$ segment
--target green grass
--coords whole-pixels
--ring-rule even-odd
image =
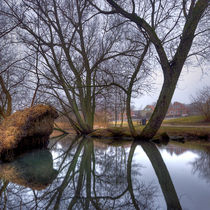
[[[186,117],[182,117],[174,119],[165,120],[164,119],[163,124],[171,124],[175,125],[178,124],[189,125],[193,125],[205,123],[204,118],[203,116],[190,116]]]
[[[198,136],[207,134],[210,135],[210,128],[206,127],[175,127],[161,126],[161,127],[158,132],[158,133],[162,133],[165,132],[169,134],[170,135],[182,135],[186,134],[193,135],[198,135]]]
[[[179,125],[197,125],[201,124],[210,125],[210,122],[205,122],[205,121],[203,116],[189,116],[187,117],[183,117],[172,119],[165,119],[163,122],[163,126],[164,124]],[[134,126],[140,126],[139,122],[135,121],[133,121]],[[126,120],[123,123],[123,127],[129,126],[128,125],[128,124]],[[110,126],[114,126],[115,124],[116,123],[112,122],[111,121]],[[120,126],[121,122],[119,120],[117,123],[117,126]]]

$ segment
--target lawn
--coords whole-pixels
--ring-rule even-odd
[[[209,123],[205,122],[204,117],[202,116],[190,116],[186,117],[182,117],[173,119],[165,119],[163,122],[163,126],[164,124],[179,125],[192,125],[207,124],[207,125],[209,124],[210,126],[210,121]]]

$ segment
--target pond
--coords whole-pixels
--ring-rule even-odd
[[[119,210],[124,209],[161,209],[210,210],[210,144],[202,145],[198,143],[184,143],[171,142],[166,145],[158,146],[152,143],[144,142],[140,143],[130,142],[123,142],[111,140],[103,140],[83,138],[76,138],[72,136],[53,138],[50,142],[49,149],[41,150],[37,150],[21,155],[14,161],[10,163],[0,163],[0,209],[59,209],[63,210],[68,209],[115,209]]]

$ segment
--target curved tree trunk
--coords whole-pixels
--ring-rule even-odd
[[[137,145],[136,143],[133,143],[130,148],[130,150],[127,163],[127,178],[128,186],[128,190],[130,194],[133,205],[135,209],[140,210],[140,208],[137,203],[136,200],[135,195],[133,191],[132,180],[132,176],[131,178],[132,171],[131,169],[133,156]]]
[[[135,128],[132,121],[131,112],[131,106],[130,108],[131,100],[131,90],[130,93],[127,93],[126,104],[126,111],[128,124],[130,132],[133,137],[136,137],[137,135]]]
[[[156,32],[153,26],[148,23],[144,18],[142,18],[135,13],[131,13],[127,11],[119,5],[116,1],[112,0],[105,0],[114,8],[115,12],[120,14],[131,21],[135,23],[140,30],[144,29],[148,36],[150,40],[154,45],[157,52],[164,76],[164,83],[154,112],[147,125],[139,137],[145,139],[149,139],[153,137],[156,133],[160,127],[163,120],[166,114],[172,98],[178,79],[188,55],[195,37],[195,32],[199,23],[209,4],[209,0],[205,0],[191,1],[190,10],[187,15],[185,10],[184,10],[186,21],[183,28],[182,33],[180,37],[180,42],[173,57],[170,61],[164,48],[163,43]]]
[[[129,83],[129,85],[128,89],[126,93],[127,94],[126,103],[126,111],[128,123],[131,134],[133,137],[137,137],[137,133],[132,121],[131,110],[131,106],[130,108],[131,102],[131,98],[132,94],[133,86],[135,82],[135,80],[140,70],[150,45],[150,42],[149,42],[145,45],[144,50],[141,55],[137,65],[133,74]]]
[[[169,76],[164,78],[164,81],[161,92],[154,111],[148,123],[142,132],[139,137],[141,139],[150,139],[156,134],[160,127],[165,117],[169,107],[171,100],[173,96],[180,73],[179,74],[175,74],[174,72],[173,76]]]

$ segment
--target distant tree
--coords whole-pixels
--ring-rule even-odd
[[[192,99],[192,103],[195,109],[203,116],[204,116],[205,120],[206,121],[210,122],[210,86],[206,86],[201,89],[201,90],[197,92],[196,96],[193,96]]]

